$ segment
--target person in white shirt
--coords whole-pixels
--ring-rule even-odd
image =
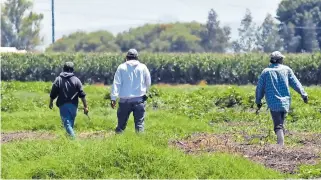
[[[126,62],[119,65],[115,74],[113,83],[111,91],[111,107],[114,109],[116,105],[116,99],[119,98],[119,106],[117,111],[118,123],[116,130],[115,128],[116,133],[122,133],[126,128],[129,116],[133,112],[135,127],[136,132],[144,132],[145,107],[147,98],[146,94],[151,85],[151,80],[150,73],[146,65],[138,61],[138,52],[134,49],[130,49],[126,56]]]

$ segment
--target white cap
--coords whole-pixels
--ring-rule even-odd
[[[282,53],[278,51],[275,51],[271,53],[270,56],[272,59],[280,59],[285,58],[284,54],[283,56]]]
[[[136,49],[131,49],[127,52],[127,56],[132,57],[137,57],[138,55],[138,53]]]

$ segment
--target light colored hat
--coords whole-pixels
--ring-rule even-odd
[[[65,62],[64,67],[65,68],[74,68],[74,63],[72,62]]]
[[[282,53],[278,51],[273,51],[275,52],[272,52],[270,56],[272,60],[273,59],[280,59],[285,58],[284,54],[283,56]]]
[[[138,57],[138,53],[136,49],[130,49],[127,53],[127,57]]]

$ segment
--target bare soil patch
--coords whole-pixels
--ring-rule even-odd
[[[58,137],[56,134],[45,132],[24,131],[18,131],[20,132],[2,132],[1,135],[1,143],[7,143],[15,141],[30,140],[50,140],[54,139]],[[81,132],[76,134],[76,138],[85,139],[89,139],[93,138],[97,139],[98,138],[102,139],[111,135],[112,133],[104,131],[97,131],[95,132]]]
[[[294,138],[296,138],[299,144],[301,144],[305,146],[312,146],[316,147],[321,148],[321,134],[310,133],[306,133],[292,132],[290,131],[285,134],[288,136]]]
[[[293,174],[297,172],[298,166],[302,164],[307,164],[312,165],[317,163],[320,159],[321,148],[318,140],[313,140],[308,138],[308,140],[302,140],[308,144],[301,146],[286,147],[281,147],[277,145],[266,144],[264,145],[260,145],[236,142],[231,135],[224,135],[199,133],[188,137],[183,140],[178,140],[170,141],[170,145],[183,149],[186,153],[195,154],[205,152],[225,152],[229,153],[238,154],[242,156],[250,159],[254,161],[262,164],[267,167],[275,169],[282,172],[289,173]]]
[[[108,137],[114,133],[112,132],[100,131],[97,131],[93,132],[82,132],[77,135],[77,134],[75,135],[79,138],[84,139],[102,139]]]
[[[14,141],[16,141],[36,139],[50,140],[55,138],[55,135],[54,135],[50,133],[44,132],[39,132],[25,131],[21,131],[19,132],[15,132],[3,133],[2,131],[1,136],[1,143],[6,143]]]

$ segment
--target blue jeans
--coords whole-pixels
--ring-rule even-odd
[[[286,115],[286,112],[281,112],[271,111],[271,115],[273,120],[274,125],[274,129],[275,133],[279,130],[281,129],[284,130],[284,123]]]
[[[59,107],[60,111],[60,115],[62,120],[62,122],[67,132],[70,136],[75,137],[75,134],[73,130],[75,118],[77,113],[77,106],[73,104],[69,103],[65,103],[67,104],[64,104]]]
[[[143,132],[144,130],[145,109],[145,101],[144,103],[141,99],[140,101],[136,102],[138,101],[129,102],[127,101],[124,102],[120,101],[119,103],[119,107],[117,113],[118,120],[118,124],[115,130],[117,132],[115,133],[120,133],[124,131],[126,128],[129,117],[131,113],[132,112],[133,112],[135,127],[136,132]]]

